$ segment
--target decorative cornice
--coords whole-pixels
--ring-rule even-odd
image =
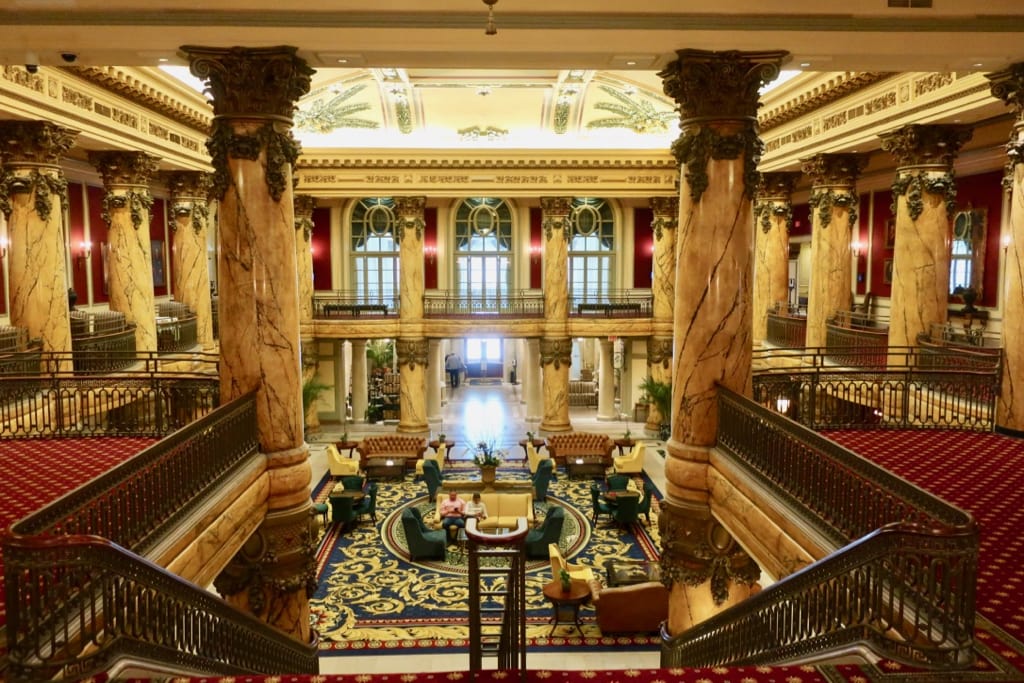
[[[571,366],[572,340],[567,338],[551,339],[545,338],[541,338],[539,342],[540,354],[540,362],[541,366],[553,364],[555,369],[560,369],[561,365]]]
[[[828,81],[800,94],[781,104],[762,112],[758,117],[759,130],[763,133],[825,106],[895,75],[893,72],[846,72],[833,75]]]
[[[513,169],[518,170],[557,169],[565,171],[583,170],[663,170],[678,171],[675,160],[666,152],[644,152],[625,155],[602,154],[600,158],[581,156],[563,156],[556,151],[548,152],[541,151],[531,157],[511,156],[501,157],[499,150],[490,150],[485,154],[472,155],[460,152],[452,152],[443,157],[425,153],[422,157],[411,156],[407,153],[383,153],[371,156],[353,156],[348,153],[331,153],[318,156],[304,153],[297,166],[297,170],[362,169],[397,168],[404,170],[463,169]]]
[[[546,238],[549,242],[555,234],[560,234],[567,243],[569,239],[569,216],[572,210],[572,199],[567,197],[541,197],[540,202],[542,210],[542,227]]]
[[[661,364],[664,370],[669,370],[673,354],[673,338],[669,337],[647,337],[647,359],[650,366]]]
[[[178,123],[192,128],[205,135],[210,135],[212,118],[211,112],[189,107],[171,94],[160,89],[155,85],[151,85],[141,81],[137,73],[128,73],[121,67],[103,67],[85,66],[83,67],[63,67],[62,69],[70,74],[94,84],[131,102],[141,108],[157,112]]]
[[[889,152],[897,162],[897,172],[900,167],[930,165],[951,168],[959,150],[973,135],[973,128],[967,125],[947,124],[935,124],[929,125],[911,124],[883,134],[879,135],[882,150]]]
[[[409,369],[414,370],[419,364],[425,368],[429,367],[428,356],[428,341],[424,339],[406,340],[408,339],[398,339],[396,342],[396,353],[399,366],[408,365]]]
[[[293,196],[295,228],[297,231],[302,230],[304,241],[309,242],[311,237],[314,226],[312,215],[317,203],[317,198],[311,195],[297,194]]]
[[[933,172],[922,171],[914,173],[904,171],[898,173],[892,184],[892,197],[891,210],[893,215],[897,215],[898,201],[899,197],[905,197],[909,215],[913,220],[917,220],[924,211],[923,195],[926,193],[943,196],[945,201],[947,218],[951,218],[956,210],[956,201],[957,191],[954,172],[950,170],[944,173],[937,175]]]
[[[760,579],[761,569],[757,564],[738,544],[723,526],[716,521],[693,513],[665,499],[662,504],[659,520],[659,529],[662,542],[661,569],[661,581],[669,590],[677,582],[694,588],[708,581],[712,597],[716,605],[722,605],[728,598],[731,584],[736,583],[746,586],[753,586]]]
[[[406,231],[414,232],[418,241],[422,240],[423,230],[425,226],[424,213],[426,202],[426,197],[396,196],[394,200],[394,209],[397,219],[396,242],[401,243],[406,235]]]

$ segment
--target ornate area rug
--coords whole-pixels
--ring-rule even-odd
[[[403,481],[381,482],[377,500],[378,524],[364,522],[342,535],[333,525],[326,530],[318,556],[319,587],[309,606],[325,651],[423,652],[468,647],[468,581],[466,559],[451,548],[443,561],[410,561],[400,521],[401,511],[410,505],[419,508],[426,520],[434,513],[435,503],[426,498],[426,485],[407,476]],[[613,559],[658,559],[657,502],[652,505],[651,526],[644,521],[626,530],[603,519],[598,526],[591,523],[590,479],[572,480],[562,474],[550,490],[548,502],[536,504],[542,514],[555,505],[565,508],[566,520],[559,545],[571,562],[588,565],[601,576],[604,562]],[[543,585],[552,579],[549,561],[545,558],[527,562],[527,634],[531,647],[558,648],[596,647],[657,649],[657,634],[602,636],[589,606],[581,611],[583,634],[564,626],[549,635],[551,606],[542,593]],[[506,466],[498,470],[501,478],[527,478],[527,471]],[[444,469],[448,478],[464,478],[469,471],[457,463]],[[316,499],[326,499],[328,486],[321,486]]]

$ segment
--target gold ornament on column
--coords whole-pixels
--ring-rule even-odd
[[[540,341],[540,362],[541,366],[553,364],[556,369],[560,368],[562,364],[570,367],[571,361],[572,339],[541,339]]]

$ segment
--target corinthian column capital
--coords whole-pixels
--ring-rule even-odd
[[[425,225],[424,214],[426,203],[426,197],[419,196],[394,197],[395,209],[398,220],[396,240],[401,244],[407,230],[414,232],[417,240],[421,240]]]
[[[881,148],[891,154],[897,162],[898,167],[919,166],[938,166],[944,168],[950,168],[963,144],[970,140],[973,134],[972,128],[966,125],[948,124],[922,125],[912,124],[880,135]]]

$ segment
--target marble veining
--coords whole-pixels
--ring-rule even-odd
[[[1019,163],[1014,167],[1012,197],[1009,210],[1009,243],[1005,249],[1003,309],[1003,339],[1024,339],[1024,164]],[[1018,385],[1024,387],[1024,343],[1004,345],[1001,392],[997,404],[997,425],[1020,432],[1024,431],[1024,393],[1016,391]]]
[[[808,348],[826,346],[827,322],[837,311],[850,311],[852,303],[851,278],[852,269],[851,234],[849,226],[849,207],[836,204],[831,209],[827,227],[824,226],[819,212],[813,212],[812,243],[812,270],[808,292],[806,344]],[[844,194],[849,195],[853,192],[848,189]],[[834,188],[837,195],[842,191]]]

